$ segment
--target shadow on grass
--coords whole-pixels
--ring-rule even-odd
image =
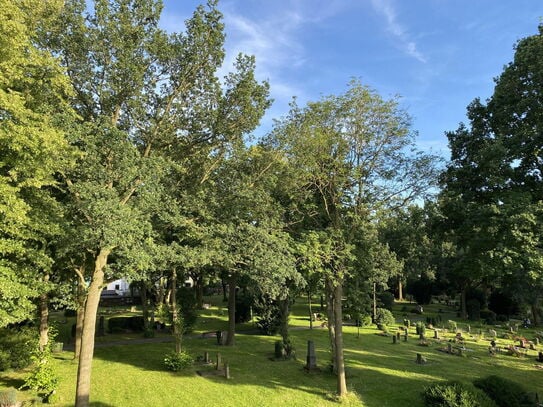
[[[25,380],[21,379],[17,379],[12,377],[0,376],[0,383],[4,386],[8,388],[12,387],[13,388],[18,389],[24,384]]]

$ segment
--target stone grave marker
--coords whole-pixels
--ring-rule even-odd
[[[307,351],[306,364],[304,368],[305,370],[310,371],[314,371],[318,369],[316,362],[316,357],[314,341],[308,340],[307,347]]]

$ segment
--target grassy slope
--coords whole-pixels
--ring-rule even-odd
[[[232,406],[326,406],[338,405],[332,399],[335,387],[335,378],[325,370],[329,360],[327,329],[319,328],[309,331],[307,318],[303,316],[306,305],[300,302],[294,309],[291,334],[299,355],[298,361],[274,362],[269,360],[276,338],[250,334],[251,324],[239,327],[247,333],[238,335],[235,348],[218,347],[214,338],[203,339],[194,334],[185,340],[186,349],[194,355],[202,355],[207,350],[213,358],[218,351],[229,364],[232,378],[228,381],[221,377],[195,375],[195,370],[209,370],[213,368],[196,364],[193,370],[181,373],[164,372],[161,358],[174,347],[169,343],[96,347],[92,379],[92,400],[94,406],[198,406],[209,405]],[[497,374],[524,384],[527,389],[543,395],[543,371],[534,368],[536,352],[532,351],[527,358],[516,358],[502,353],[493,358],[488,355],[488,340],[468,339],[466,357],[452,356],[437,350],[446,347],[446,342],[439,344],[432,341],[429,347],[419,346],[412,327],[410,341],[393,345],[390,337],[379,336],[375,327],[361,329],[359,339],[355,327],[346,326],[344,338],[349,389],[357,394],[341,405],[388,406],[422,406],[420,394],[424,386],[436,381],[450,379],[469,381],[477,377]],[[69,352],[62,352],[55,360],[62,378],[59,407],[73,405],[76,368]],[[204,312],[195,332],[226,329],[226,313],[221,303]],[[323,368],[321,373],[308,374],[303,371],[306,345],[309,339],[316,341],[317,363]],[[20,384],[21,374],[13,373],[0,374],[0,388]],[[414,362],[418,351],[428,359],[427,365],[418,365]],[[500,338],[497,345],[504,346],[514,341]],[[124,336],[108,336],[104,340],[119,339]],[[445,319],[453,319],[451,314],[444,314]],[[427,330],[427,336],[432,337],[433,331]],[[525,332],[530,339],[533,332]],[[473,325],[472,332],[479,331]]]

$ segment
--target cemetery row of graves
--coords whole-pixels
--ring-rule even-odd
[[[236,347],[223,346],[227,310],[219,298],[209,298],[209,304],[200,312],[192,332],[183,335],[183,351],[190,357],[178,366],[166,357],[174,349],[169,327],[158,324],[153,338],[144,338],[142,333],[129,329],[109,329],[111,319],[140,317],[140,307],[100,309],[105,330],[97,329],[95,356],[93,367],[93,405],[101,406],[140,405],[181,405],[194,406],[219,403],[228,406],[260,405],[275,406],[280,404],[325,406],[338,404],[334,394],[335,378],[330,365],[331,358],[325,319],[317,314],[311,330],[307,305],[301,298],[296,301],[290,321],[290,334],[296,357],[287,359],[276,345],[280,337],[262,335],[254,320],[238,325]],[[360,325],[348,320],[344,324],[345,358],[350,395],[341,405],[388,406],[432,406],[446,392],[452,390],[468,400],[482,398],[486,404],[479,400],[467,405],[504,405],[535,406],[543,392],[543,333],[536,327],[528,327],[520,320],[511,320],[500,324],[490,325],[459,319],[454,308],[440,304],[426,306],[423,313],[405,312],[405,305],[394,304],[394,323]],[[53,405],[72,406],[76,368],[70,330],[72,318],[55,314],[59,331],[52,361],[60,382]],[[0,389],[4,396],[22,386],[29,370],[15,369],[0,372]],[[17,390],[18,400],[36,404],[40,395],[29,390]],[[501,404],[486,399],[485,386],[488,391],[508,403],[515,397],[518,404]]]

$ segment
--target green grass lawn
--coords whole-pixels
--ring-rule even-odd
[[[305,302],[301,299],[293,308],[291,335],[298,353],[298,361],[271,361],[276,338],[254,334],[254,323],[241,325],[234,347],[219,347],[214,338],[202,338],[198,333],[226,328],[226,309],[223,303],[214,299],[210,309],[203,310],[194,334],[185,338],[184,345],[193,356],[203,355],[206,350],[214,360],[218,351],[229,364],[231,380],[218,376],[199,376],[196,371],[208,371],[214,368],[196,363],[193,368],[181,373],[166,372],[162,365],[163,356],[174,348],[172,343],[151,343],[136,345],[96,346],[93,368],[91,401],[96,406],[297,406],[332,406],[337,404],[334,400],[335,378],[327,369],[330,359],[327,330],[318,324],[310,331]],[[486,331],[490,328],[471,325],[471,335],[466,333],[467,323],[458,321],[454,310],[436,305],[425,308],[425,315],[408,314],[412,320],[425,319],[427,315],[436,315],[441,307],[445,325],[448,319],[456,320],[466,339],[464,357],[447,354],[438,350],[447,347],[447,340],[453,337],[454,333],[441,334],[444,339],[440,342],[429,339],[429,346],[420,346],[412,326],[408,342],[392,343],[392,338],[379,335],[379,331],[373,326],[360,329],[360,337],[355,326],[344,326],[344,336],[348,387],[354,393],[341,405],[350,406],[422,406],[420,394],[424,387],[436,381],[449,380],[471,381],[475,378],[496,374],[523,384],[530,391],[543,395],[543,370],[535,368],[537,351],[529,351],[528,356],[520,358],[501,353],[493,357],[488,354],[489,336],[478,338],[479,329]],[[55,355],[55,364],[62,379],[59,391],[59,406],[73,406],[76,371],[71,352],[66,351]],[[306,373],[303,369],[308,339],[315,342],[320,373]],[[23,372],[2,372],[0,376],[0,388],[17,387],[22,383]],[[106,341],[138,337],[134,335],[108,335],[99,341]],[[423,366],[415,363],[416,353],[421,353],[429,362]],[[395,305],[397,321],[403,321],[402,305]],[[498,346],[503,347],[513,343],[512,339],[498,338]],[[534,331],[521,330],[520,334],[532,339]],[[508,329],[492,327],[502,336]],[[20,392],[21,398],[33,396],[30,392]],[[433,338],[433,330],[426,330],[427,337]]]

